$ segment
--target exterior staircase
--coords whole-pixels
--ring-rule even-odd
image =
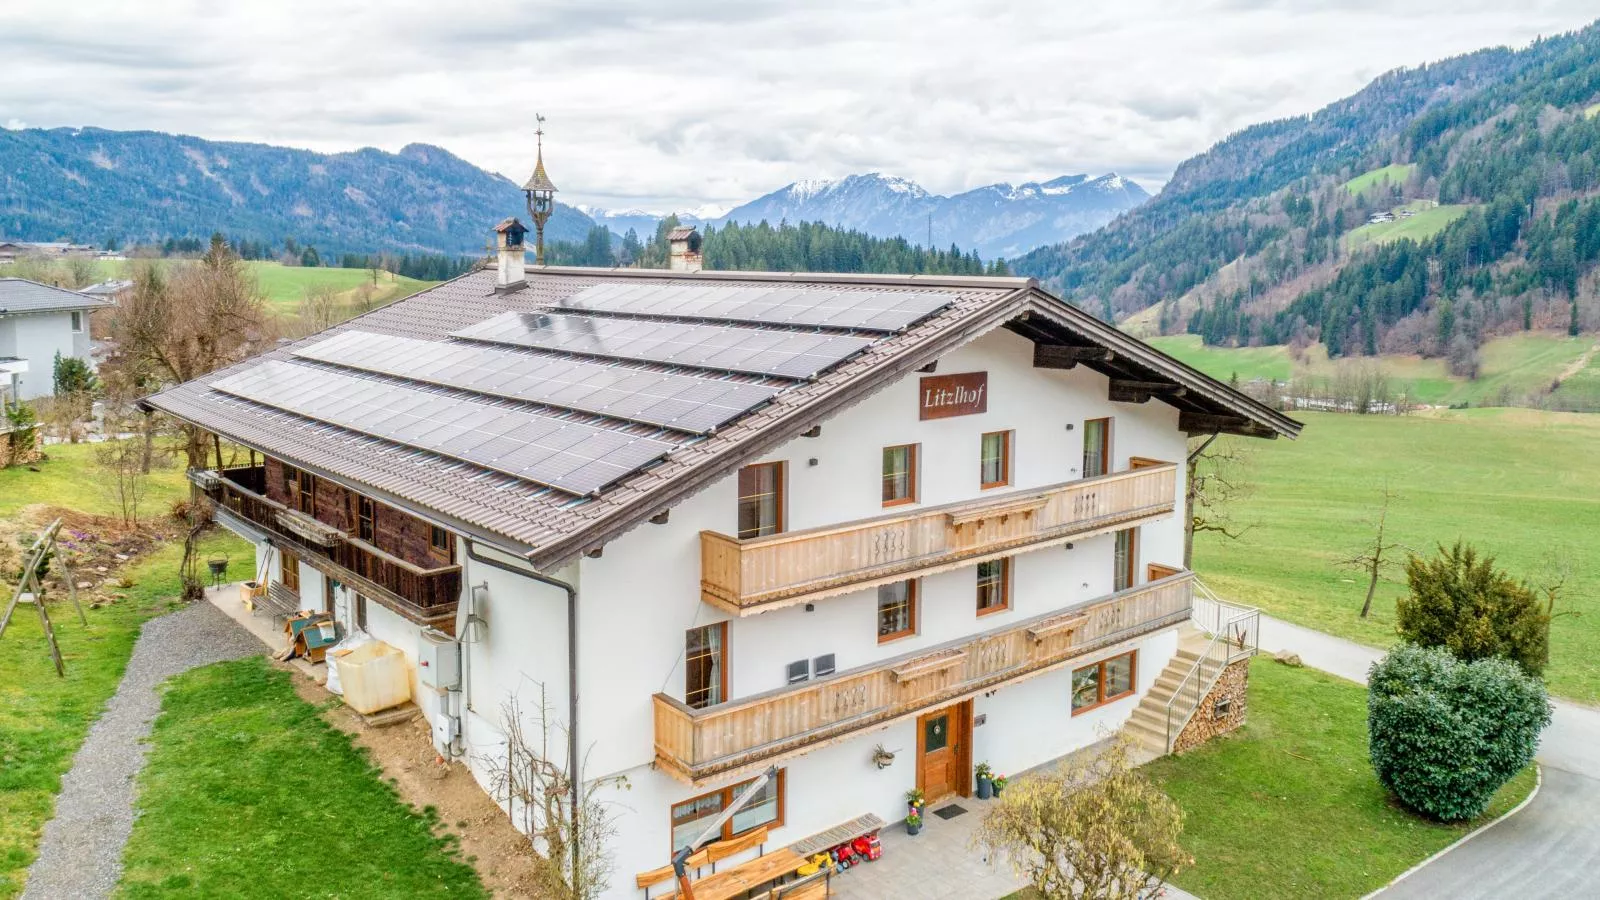
[[[1125,732],[1136,741],[1137,749],[1148,754],[1149,759],[1167,754],[1167,707],[1184,679],[1198,665],[1212,637],[1189,623],[1180,630],[1177,652],[1133,713],[1124,727]]]

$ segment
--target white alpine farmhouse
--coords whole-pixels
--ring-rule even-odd
[[[74,357],[92,364],[89,319],[92,311],[109,306],[106,300],[16,277],[0,277],[0,404],[28,400],[51,395],[54,389],[53,368],[55,356]]]
[[[526,267],[520,222],[499,226],[500,263],[148,399],[147,404],[249,449],[253,465],[193,473],[224,525],[254,542],[270,593],[288,609],[316,608],[405,652],[439,751],[488,778],[485,761],[503,752],[509,700],[531,715],[543,686],[563,740],[557,761],[616,802],[606,898],[660,897],[673,891],[669,858],[716,819],[753,777],[778,769],[691,865],[707,886],[759,858],[767,871],[822,844],[814,836],[865,831],[903,818],[906,791],[920,787],[929,800],[972,792],[977,763],[1012,774],[1060,757],[1134,721],[1159,752],[1175,740],[1163,717],[1176,680],[1203,661],[1178,650],[1203,595],[1183,563],[1188,435],[1296,436],[1301,425],[1044,292],[1031,279],[694,271],[698,234],[674,235],[674,270]]]

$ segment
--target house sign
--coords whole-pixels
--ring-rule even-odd
[[[920,420],[927,420],[983,413],[987,411],[987,371],[923,377],[920,382]]]

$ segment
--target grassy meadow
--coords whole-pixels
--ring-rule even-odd
[[[1353,252],[1363,248],[1392,242],[1407,238],[1419,242],[1428,239],[1465,214],[1472,206],[1459,204],[1439,205],[1430,202],[1425,205],[1420,203],[1397,207],[1395,211],[1397,216],[1400,210],[1411,210],[1416,213],[1408,218],[1397,218],[1393,221],[1365,224],[1351,230],[1340,239],[1346,252]]]
[[[269,306],[279,313],[289,314],[294,312],[303,298],[312,290],[325,287],[334,290],[341,304],[354,306],[360,302],[360,292],[364,285],[371,286],[371,303],[378,306],[407,296],[438,283],[378,272],[378,283],[373,284],[371,270],[315,267],[292,267],[269,261],[250,261],[245,264],[257,280]]]
[[[1468,404],[1475,406],[1510,405],[1545,390],[1583,360],[1596,343],[1591,336],[1569,337],[1563,333],[1532,332],[1493,338],[1480,348],[1480,377],[1474,381],[1450,375],[1444,361],[1407,355],[1329,359],[1323,344],[1312,345],[1300,361],[1292,357],[1287,346],[1227,348],[1205,346],[1197,334],[1148,338],[1150,344],[1224,382],[1236,374],[1243,383],[1258,379],[1285,381],[1295,376],[1334,376],[1341,370],[1378,364],[1397,389],[1413,402],[1434,405]],[[1565,381],[1561,389],[1573,400],[1592,397],[1600,402],[1600,355],[1594,353],[1570,387]]]
[[[1396,494],[1389,512],[1389,537],[1420,552],[1433,552],[1436,543],[1471,542],[1514,575],[1538,584],[1563,560],[1573,571],[1561,595],[1551,634],[1551,662],[1545,674],[1553,693],[1583,702],[1600,702],[1600,604],[1600,465],[1600,416],[1515,409],[1453,411],[1402,417],[1299,413],[1307,427],[1298,441],[1244,441],[1253,493],[1234,506],[1235,523],[1248,529],[1235,541],[1199,536],[1193,566],[1220,594],[1307,626],[1383,648],[1394,640],[1394,600],[1405,590],[1401,572],[1380,584],[1370,619],[1357,618],[1366,588],[1363,575],[1335,565],[1369,539],[1385,480]]]
[[[81,443],[49,445],[45,447],[46,458],[32,465],[36,472],[27,467],[0,468],[0,520],[14,520],[28,505],[39,504],[66,508],[96,515],[116,515],[119,511],[115,500],[95,473],[95,450],[98,444]],[[153,469],[141,507],[141,514],[164,514],[175,501],[188,495],[188,489],[181,462],[168,461],[166,465]]]
[[[351,737],[323,721],[316,707],[298,698],[289,675],[259,656],[202,667],[178,676],[166,684],[161,713],[154,727],[148,764],[139,778],[138,817],[124,853],[125,868],[118,895],[127,898],[274,896],[364,898],[489,896],[471,866],[459,856],[453,837],[436,836],[433,809],[419,812],[405,804]]]
[[[1238,731],[1181,756],[1161,758],[1144,770],[1180,805],[1186,817],[1181,842],[1197,863],[1174,880],[1178,886],[1208,900],[1363,897],[1483,822],[1444,825],[1411,814],[1394,803],[1375,776],[1368,759],[1365,688],[1311,669],[1292,669],[1262,657],[1252,662],[1247,723]],[[1513,807],[1530,793],[1536,777],[1531,766],[1501,789],[1484,818],[1488,821]]]
[[[1415,169],[1415,164],[1391,164],[1359,175],[1344,184],[1345,189],[1352,195],[1359,195],[1374,187],[1384,184],[1403,185]]]

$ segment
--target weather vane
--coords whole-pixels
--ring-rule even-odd
[[[546,118],[541,114],[536,113],[537,159],[534,173],[523,187],[527,203],[528,212],[536,228],[536,265],[541,266],[545,264],[543,232],[546,223],[553,213],[554,203],[553,196],[557,189],[546,174],[542,159],[542,126]]]

